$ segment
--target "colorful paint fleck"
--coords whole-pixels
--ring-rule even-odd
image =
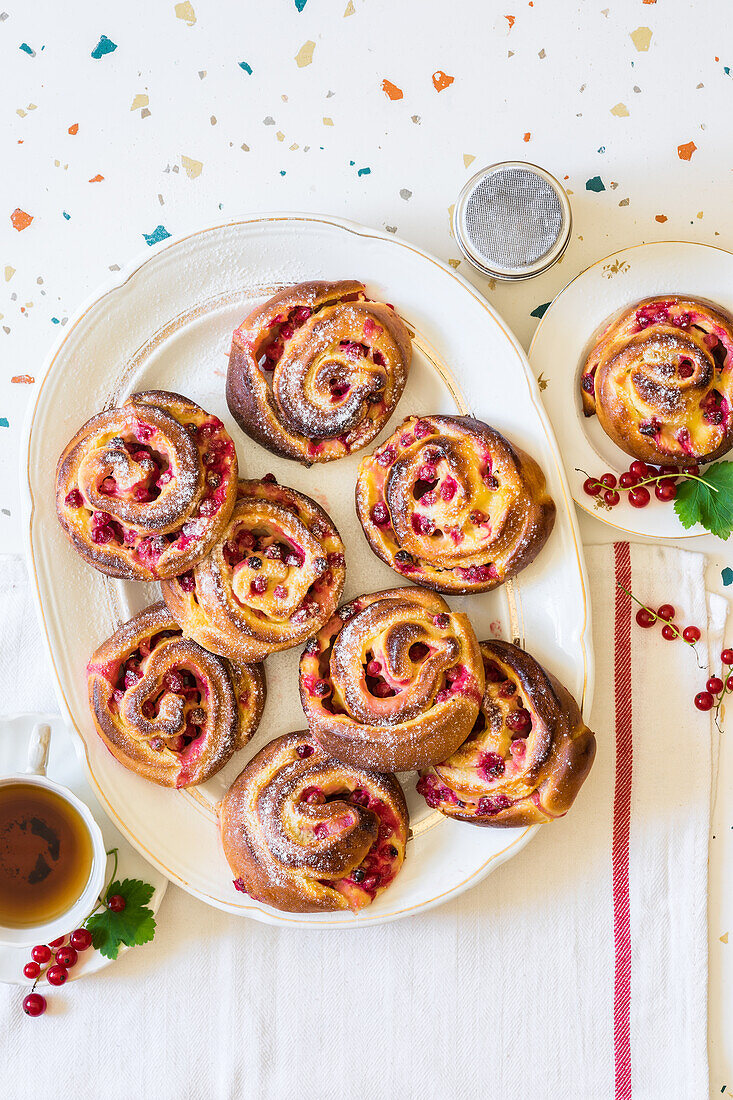
[[[433,73],[432,80],[434,87],[437,92],[441,92],[447,88],[453,83],[455,78],[438,69],[437,71]]]
[[[20,208],[16,208],[10,216],[11,223],[15,229],[19,232],[27,228],[33,222],[33,216],[24,211]]]
[[[631,40],[638,52],[648,52],[652,37],[652,30],[648,27],[639,27],[630,33]]]
[[[689,162],[697,148],[696,144],[692,141],[688,142],[689,143],[682,144],[677,147],[677,151],[679,159]]]
[[[96,60],[100,59],[104,56],[113,52],[117,49],[117,44],[110,40],[106,35],[102,35],[99,41],[91,53],[91,57]]]
[[[296,55],[295,59],[298,67],[304,67],[312,63],[316,43],[310,40],[303,45]]]
[[[182,155],[181,162],[188,178],[194,179],[201,175],[203,164],[201,161]]]
[[[393,101],[400,100],[403,98],[403,91],[392,82],[385,78],[382,82],[382,89],[388,98]]]
[[[142,233],[147,245],[151,246],[164,240],[170,237],[171,235],[163,225],[160,224],[149,234]]]
[[[174,9],[176,17],[184,21],[190,28],[196,24],[196,16],[191,3],[187,0],[176,4]]]
[[[729,567],[723,568],[721,576],[723,585],[727,587],[733,583],[733,570]]]
[[[538,306],[533,310],[531,312],[530,316],[537,318],[542,318],[549,307],[551,303],[549,301]]]
[[[605,186],[600,176],[596,176],[587,180],[585,186],[586,190],[599,193],[606,190]]]
[[[74,136],[78,133],[79,129],[79,123],[75,123],[68,127],[68,134]]]
[[[238,64],[240,68],[251,76],[253,71],[251,66],[248,62],[244,61],[240,61]]]

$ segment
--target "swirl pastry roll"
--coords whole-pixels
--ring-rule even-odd
[[[129,769],[160,785],[180,788],[202,783],[222,768],[236,750],[244,746],[256,730],[265,702],[265,681],[261,665],[244,666],[221,659],[184,636],[162,601],[145,609],[123,625],[94,652],[87,666],[89,703],[97,731],[112,754]]]
[[[261,660],[271,653],[299,645],[318,630],[331,616],[341,596],[345,578],[344,546],[330,517],[310,497],[278,484],[270,474],[264,480],[240,480],[237,501],[230,520],[210,554],[191,571],[162,584],[162,592],[167,605],[185,633],[213,652],[244,662]]]
[[[547,822],[568,812],[592,765],[596,750],[595,736],[583,722],[579,708],[567,690],[525,651],[505,641],[488,641],[481,644],[487,682],[480,713],[468,739],[450,757],[421,773],[417,788],[429,804],[447,816],[476,825],[518,827]]]
[[[478,642],[467,616],[452,611],[439,595],[407,586],[360,597],[343,606],[306,646],[300,662],[300,698],[312,733],[329,753],[340,760],[382,771],[407,771],[446,758],[466,739],[478,715],[484,684],[483,666]]]
[[[688,467],[720,457],[733,448],[733,317],[704,302],[670,295],[646,299],[632,306],[610,322],[597,339],[582,370],[580,383],[584,415],[597,414],[600,425],[612,441],[628,454],[647,462]]]
[[[238,471],[235,447],[221,421],[185,397],[164,390],[133,394],[121,407],[96,414],[76,434],[59,458],[56,476],[56,509],[61,526],[74,548],[91,565],[112,577],[146,581],[173,576],[185,571],[206,554],[224,529],[235,503]]]
[[[371,455],[361,460],[356,489],[357,513],[372,551],[393,569],[415,583],[445,593],[465,594],[493,589],[529,565],[545,544],[555,521],[555,504],[547,493],[544,476],[535,460],[487,424],[467,416],[409,416],[397,431]]]
[[[404,795],[396,777],[349,766],[331,759],[305,730],[278,738],[263,748],[248,764],[225,796],[220,809],[221,838],[226,859],[235,877],[233,886],[261,902],[289,912],[357,911],[373,902],[392,882],[403,864],[409,821]]]
[[[246,434],[273,453],[308,465],[334,460],[366,446],[380,431],[392,413],[406,383],[411,357],[410,334],[392,306],[368,300],[362,283],[350,280],[338,282],[306,282],[282,291],[255,309],[234,333],[227,377],[227,401],[232,414]]]

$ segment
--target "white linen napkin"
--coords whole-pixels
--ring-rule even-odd
[[[617,576],[647,604],[674,603],[680,624],[702,628],[701,663],[719,654],[728,603],[705,593],[703,556],[670,548],[619,544],[587,549],[593,605],[596,666],[595,700],[591,722],[599,745],[595,764],[568,817],[541,828],[529,847],[460,899],[421,916],[358,932],[285,930],[230,917],[171,887],[162,905],[155,940],[96,975],[51,993],[47,1015],[33,1021],[21,1013],[19,989],[0,989],[0,1028],[6,1037],[2,1094],[9,1100],[26,1097],[29,1079],[39,1096],[155,1096],[157,1100],[297,1096],[303,1100],[480,1097],[585,1100],[690,1100],[708,1095],[706,1036],[707,950],[706,904],[708,832],[716,740],[710,715],[695,710],[692,700],[706,679],[689,647],[635,625],[635,606],[614,585]],[[47,708],[48,681],[22,587],[22,567],[7,558],[0,566],[0,634],[2,709]]]

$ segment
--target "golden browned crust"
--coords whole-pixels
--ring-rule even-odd
[[[224,766],[234,752],[248,742],[258,726],[264,705],[266,690],[262,665],[231,665],[182,635],[179,626],[161,601],[145,609],[123,625],[94,652],[87,666],[89,703],[97,731],[112,754],[129,769],[160,785],[180,788],[204,782]]]
[[[430,805],[450,817],[476,825],[518,827],[550,821],[568,812],[592,765],[596,747],[595,736],[584,723],[577,704],[566,688],[528,653],[511,643],[493,640],[480,643],[486,671],[486,685],[479,718],[469,738],[445,761],[421,772],[418,789]]]
[[[229,790],[220,807],[221,836],[224,853],[234,876],[234,887],[277,909],[292,912],[336,911],[350,908],[355,912],[369,904],[387,888],[401,868],[404,858],[409,822],[404,793],[395,777],[348,766],[330,758],[306,730],[274,739],[251,760]]]
[[[300,698],[312,733],[332,756],[353,764],[385,771],[403,771],[434,763],[451,754],[468,735],[477,716],[484,685],[483,666],[478,642],[467,616],[453,612],[439,595],[407,586],[359,597],[342,607],[305,648],[300,663]]]
[[[331,617],[343,591],[345,576],[344,546],[331,519],[313,499],[273,481],[241,480],[239,486],[237,503],[225,530],[207,558],[197,564],[192,572],[161,584],[163,598],[186,634],[212,651],[230,659],[247,662],[264,659],[268,654],[302,644]]]
[[[360,464],[356,488],[356,507],[365,535],[374,553],[393,569],[416,584],[445,593],[463,594],[492,590],[528,566],[542,549],[552,530],[557,510],[547,491],[544,476],[536,461],[487,424],[468,416],[437,416],[408,416],[394,434]]]
[[[61,527],[75,549],[88,563],[107,575],[132,580],[153,580],[182,573],[207,554],[228,521],[236,499],[237,459],[235,448],[221,421],[185,397],[162,390],[134,394],[119,408],[98,413],[82,426],[61,454],[56,470],[56,509]]]
[[[376,436],[391,415],[406,383],[412,353],[409,332],[392,307],[367,300],[362,283],[350,280],[338,282],[306,282],[282,291],[254,310],[233,335],[227,381],[227,401],[232,414],[246,434],[273,453],[309,465],[336,459],[366,446]]]
[[[646,462],[687,467],[718,458],[733,448],[733,319],[717,307],[675,294],[643,299],[610,320],[596,340],[579,377],[585,416],[596,414],[606,434],[622,451]]]

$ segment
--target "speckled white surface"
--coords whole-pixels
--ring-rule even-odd
[[[537,320],[531,315],[585,266],[620,248],[647,240],[695,240],[731,248],[729,163],[732,46],[726,32],[727,12],[719,0],[615,0],[569,5],[466,0],[459,6],[414,0],[274,0],[269,4],[210,2],[144,4],[138,0],[103,7],[88,0],[65,6],[4,0],[0,7],[0,78],[5,121],[0,240],[0,546],[20,549],[16,463],[24,408],[32,396],[35,376],[58,327],[114,268],[125,264],[160,226],[173,235],[250,211],[278,208],[325,211],[396,232],[450,261],[461,258],[449,230],[449,209],[464,181],[483,163],[525,157],[550,169],[572,193],[574,235],[561,264],[528,284],[495,286],[459,264],[527,345]],[[733,1040],[723,1024],[733,1010],[733,946],[723,941],[733,929],[733,890],[724,871],[733,859],[733,759],[724,738],[711,860],[711,1093],[733,1092]],[[725,593],[720,569],[732,565],[729,547],[704,537],[684,544],[710,554],[709,586]],[[611,529],[584,515],[580,527],[589,542],[609,540]],[[10,216],[18,209],[34,219],[24,229],[15,229]],[[455,80],[438,92],[432,78],[438,69]],[[102,34],[117,48],[95,59]],[[132,952],[119,969],[136,966]]]

